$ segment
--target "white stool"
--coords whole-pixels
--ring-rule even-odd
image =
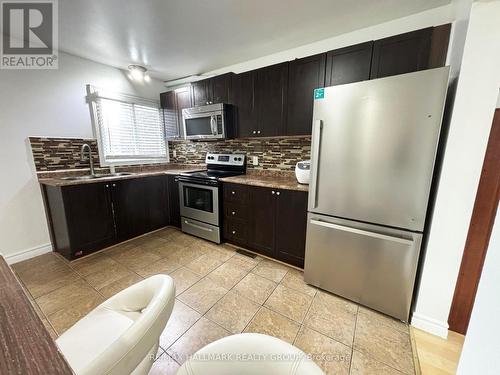
[[[131,374],[138,375],[147,374],[150,370],[159,345],[159,338],[171,314],[175,299],[175,286],[172,278],[165,275],[155,275],[125,289],[101,304],[64,333],[55,341],[72,368],[76,375],[120,375]]]
[[[178,371],[176,375],[267,375],[324,375],[323,371],[303,352],[294,346],[274,337],[255,333],[245,333],[226,337],[211,343],[201,349],[185,362]]]

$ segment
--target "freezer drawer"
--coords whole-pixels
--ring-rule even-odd
[[[306,282],[404,321],[408,321],[422,234],[383,227],[309,213],[308,218],[304,277]]]

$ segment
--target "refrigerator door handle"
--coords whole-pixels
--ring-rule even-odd
[[[321,141],[323,124],[323,120],[315,120],[313,126],[312,148],[311,153],[312,158],[311,173],[311,186],[309,198],[309,210],[312,210],[317,207],[317,201],[318,173],[320,153]]]
[[[392,236],[379,233],[367,231],[359,229],[327,222],[321,220],[311,219],[311,224],[317,225],[329,228],[348,232],[370,237],[385,240],[399,243],[404,244],[409,246],[413,244],[413,240],[397,237]]]

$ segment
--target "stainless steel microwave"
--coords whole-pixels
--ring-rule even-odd
[[[220,103],[218,104],[214,104],[188,108],[182,110],[184,133],[186,139],[195,140],[212,140],[231,138],[230,133],[233,126],[233,115],[232,106],[228,104]]]

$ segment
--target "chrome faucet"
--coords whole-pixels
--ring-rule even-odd
[[[81,148],[80,162],[81,161],[83,162],[85,159],[84,154],[86,149],[88,152],[88,157],[90,165],[90,175],[94,175],[95,174],[93,162],[92,152],[91,147],[87,144],[83,144]]]

